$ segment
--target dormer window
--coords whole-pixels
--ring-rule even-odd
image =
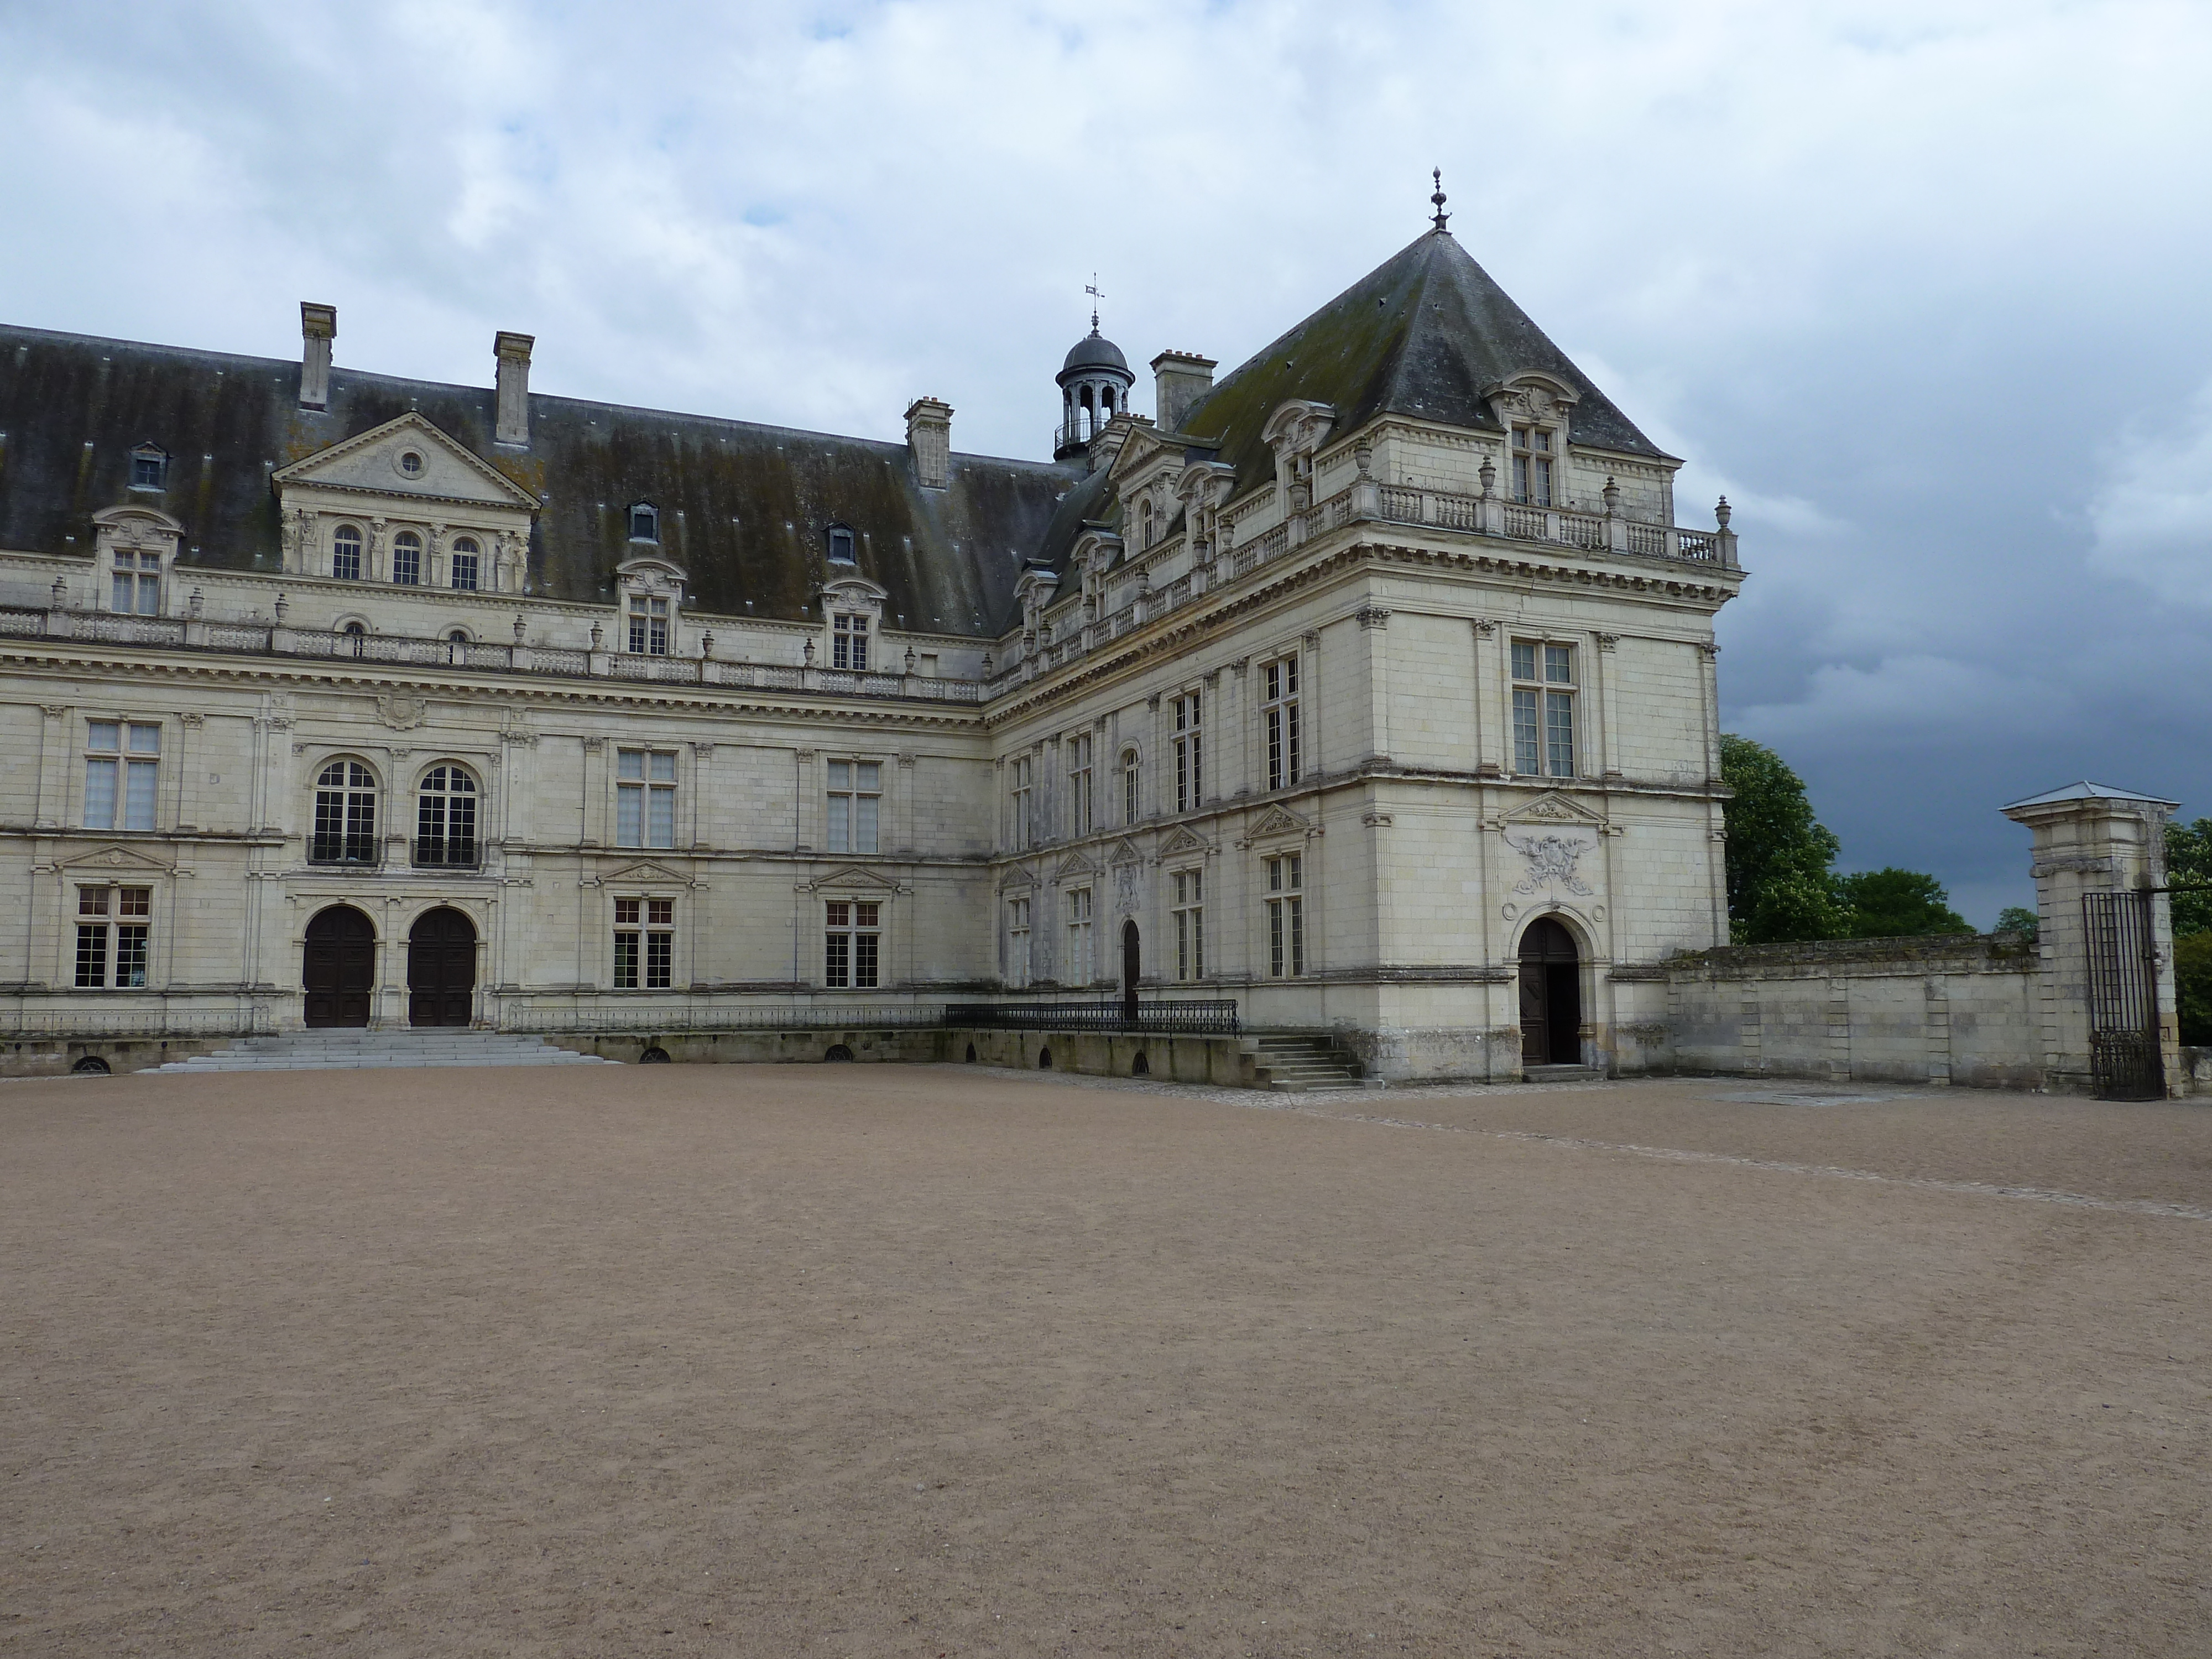
[[[1153,544],[1155,538],[1155,516],[1152,503],[1148,500],[1141,502],[1139,514],[1140,531],[1140,548],[1149,549]]]
[[[629,507],[629,538],[631,541],[658,544],[660,539],[658,508],[647,503],[636,503]]]
[[[833,634],[833,668],[854,672],[866,672],[868,666],[869,618],[866,614],[835,613]]]
[[[160,490],[167,488],[167,471],[170,457],[165,450],[149,442],[139,446],[131,452],[131,488]]]
[[[1553,434],[1548,428],[1516,424],[1512,429],[1512,458],[1514,499],[1520,503],[1548,507],[1553,504]]]
[[[842,525],[832,525],[828,530],[828,557],[832,563],[851,564],[856,562],[854,532]]]
[[[628,603],[628,636],[630,653],[665,657],[670,651],[669,602],[665,598],[633,594]]]

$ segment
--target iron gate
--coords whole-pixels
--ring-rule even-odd
[[[2084,894],[2084,921],[2087,947],[2090,1044],[2094,1085],[2098,1097],[2114,1101],[2163,1098],[2164,1086],[2159,1033],[2152,895],[2145,890]]]

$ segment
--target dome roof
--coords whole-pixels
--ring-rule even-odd
[[[1127,374],[1130,374],[1127,360],[1118,346],[1100,336],[1095,325],[1091,333],[1075,344],[1067,354],[1060,374],[1064,375],[1082,369],[1104,368]]]

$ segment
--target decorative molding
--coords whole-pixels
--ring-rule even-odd
[[[1595,635],[1600,652],[1611,653],[1615,649],[1620,637],[1618,634],[1601,632]]]
[[[1389,608],[1376,605],[1364,605],[1355,612],[1355,619],[1363,629],[1378,629],[1386,628],[1393,613]]]
[[[1492,636],[1496,631],[1498,623],[1494,619],[1485,617],[1476,617],[1472,620],[1472,625],[1476,634],[1486,638]]]
[[[179,722],[187,727],[197,727],[204,724],[205,716],[203,713],[193,711],[185,711],[179,714]]]
[[[1210,857],[1217,849],[1187,825],[1179,825],[1164,837],[1157,850],[1156,861],[1164,863],[1170,859],[1194,853]]]
[[[1244,845],[1270,837],[1310,836],[1319,832],[1310,821],[1279,805],[1274,805],[1263,810],[1248,830]]]
[[[1363,812],[1361,821],[1364,826],[1371,828],[1391,827],[1394,823],[1394,816],[1389,813],[1374,810],[1370,810]]]
[[[605,739],[601,737],[587,736],[581,738],[582,749],[587,753],[597,753],[603,750]]]
[[[379,693],[374,699],[379,718],[383,724],[395,730],[410,730],[421,726],[428,720],[431,705],[427,698],[402,693]]]

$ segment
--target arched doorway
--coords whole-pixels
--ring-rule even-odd
[[[1133,919],[1125,921],[1121,935],[1122,1014],[1126,1023],[1135,1024],[1139,1013],[1138,989],[1140,969],[1140,943],[1138,926]]]
[[[1580,1063],[1580,968],[1578,954],[1571,933],[1559,921],[1545,916],[1532,923],[1522,938],[1519,956],[1522,1066]]]
[[[415,923],[409,936],[409,1023],[415,1026],[466,1026],[472,1024],[477,933],[467,915],[447,906],[427,910]]]
[[[369,916],[352,906],[337,905],[320,911],[307,924],[303,955],[304,1018],[309,1027],[365,1027],[369,1024],[375,971],[376,933]]]

